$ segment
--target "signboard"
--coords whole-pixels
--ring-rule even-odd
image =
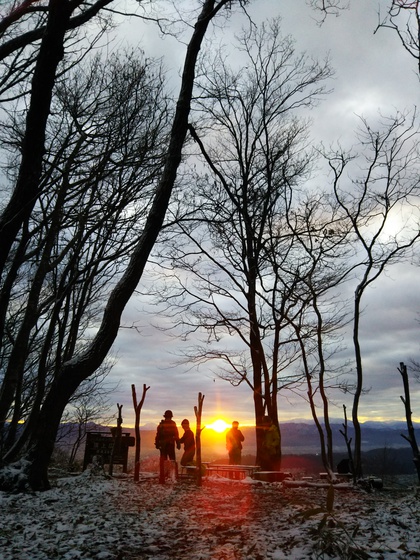
[[[123,472],[127,473],[128,452],[128,448],[135,445],[135,438],[128,433],[122,433],[120,440],[104,432],[88,432],[87,434],[84,458],[83,467],[84,471],[88,464],[92,463],[94,457],[97,457],[103,465],[110,463],[113,452],[113,465],[123,465]]]

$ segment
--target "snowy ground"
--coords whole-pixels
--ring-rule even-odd
[[[322,487],[286,488],[280,483],[257,483],[249,479],[238,481],[211,479],[204,482],[202,488],[186,480],[160,485],[154,477],[135,484],[130,477],[107,478],[87,471],[81,475],[54,479],[52,490],[42,493],[20,494],[0,493],[0,560],[77,560],[297,560],[323,558],[342,559],[407,559],[420,558],[420,506],[413,486],[388,488],[368,493],[359,489],[335,489],[333,510],[326,514],[327,489]]]

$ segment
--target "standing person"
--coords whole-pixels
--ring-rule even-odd
[[[157,429],[155,440],[155,447],[160,450],[160,472],[159,483],[165,483],[165,461],[169,460],[174,462],[175,471],[175,475],[177,475],[177,465],[175,461],[175,443],[180,449],[178,429],[176,423],[172,420],[173,414],[171,410],[166,410],[164,413],[164,420],[161,421]]]
[[[226,437],[226,449],[228,450],[229,460],[229,465],[241,465],[241,458],[242,442],[244,441],[244,437],[242,433],[238,428],[239,424],[237,421],[232,421],[232,428],[227,432]]]
[[[276,471],[280,470],[280,433],[278,428],[272,421],[270,417],[266,416],[263,419],[263,426],[262,424],[263,433],[262,448],[260,464],[262,471]]]
[[[193,432],[190,428],[189,419],[185,419],[180,423],[184,431],[183,436],[179,440],[179,444],[184,444],[184,452],[180,462],[182,467],[193,463],[195,452],[195,437]]]

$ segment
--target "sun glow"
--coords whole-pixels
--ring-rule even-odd
[[[211,424],[207,425],[206,427],[211,429],[218,433],[221,433],[225,431],[229,426],[224,420],[220,419],[217,420],[216,420]]]

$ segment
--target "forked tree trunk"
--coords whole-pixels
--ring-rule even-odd
[[[202,485],[202,467],[201,444],[201,433],[202,429],[201,424],[202,413],[203,403],[205,396],[200,393],[198,395],[198,406],[195,406],[194,408],[196,419],[196,465],[197,485],[200,486]]]
[[[137,398],[135,386],[134,384],[131,385],[132,391],[133,404],[135,412],[135,458],[134,477],[134,481],[139,482],[140,464],[141,445],[140,422],[140,416],[142,407],[144,403],[147,391],[150,387],[146,387],[146,384],[143,384],[143,390],[142,397],[139,403],[137,403]]]

